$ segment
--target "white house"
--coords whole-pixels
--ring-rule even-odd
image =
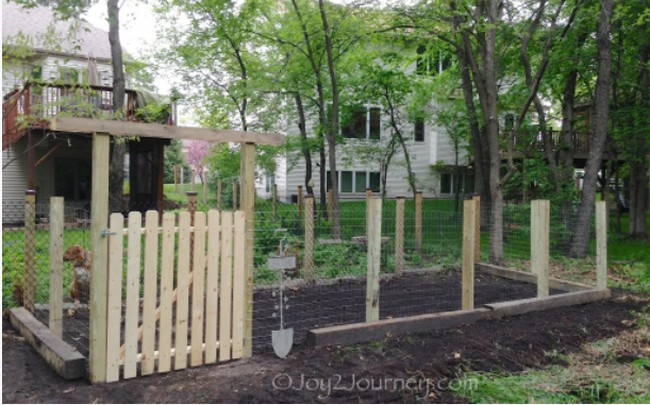
[[[357,151],[385,149],[390,139],[392,130],[388,115],[382,113],[381,108],[369,103],[364,107],[352,112],[352,116],[347,123],[342,124],[341,132],[345,140],[343,144],[337,145],[337,175],[340,200],[365,198],[365,191],[369,188],[376,192],[381,192],[382,178],[380,168],[379,153],[370,154]],[[416,178],[417,191],[422,191],[425,198],[451,198],[455,193],[456,184],[454,167],[456,153],[451,140],[444,128],[431,124],[432,119],[418,122],[401,122],[399,126],[409,152],[413,172]],[[270,198],[273,183],[277,184],[279,201],[295,202],[298,186],[305,186],[305,164],[301,151],[277,158],[277,171],[257,181],[257,195],[263,198]],[[386,195],[390,198],[413,195],[409,184],[404,154],[399,145],[386,173]],[[469,166],[467,149],[466,145],[458,145],[458,164],[461,168],[461,193],[472,194],[474,190],[474,178]],[[315,197],[319,198],[319,179],[318,154],[312,154],[313,171],[312,175]],[[285,118],[281,130],[289,136],[299,136],[298,121]],[[317,117],[307,117],[307,136],[314,136],[312,125],[317,121]],[[406,72],[414,74],[422,68],[414,63]],[[435,106],[430,106],[430,114],[435,114]],[[440,71],[446,67],[441,65],[434,67]]]

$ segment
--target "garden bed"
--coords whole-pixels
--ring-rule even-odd
[[[366,277],[349,277],[322,281],[315,284],[308,284],[300,280],[288,281],[284,293],[288,307],[284,312],[285,328],[294,328],[294,342],[299,345],[304,341],[309,330],[329,326],[357,323],[365,320]],[[385,319],[458,310],[461,306],[461,277],[459,271],[412,271],[400,276],[385,276],[380,283],[380,318]],[[279,320],[277,307],[279,300],[277,286],[257,287],[254,294],[253,346],[255,353],[271,351],[271,331],[279,329]],[[535,284],[498,277],[477,270],[475,282],[475,306],[535,297],[537,291]],[[88,353],[88,309],[81,308],[64,314],[64,339],[86,357]],[[37,318],[47,325],[48,314],[45,306],[36,311]],[[563,291],[552,290],[553,295]]]

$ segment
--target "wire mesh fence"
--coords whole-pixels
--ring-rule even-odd
[[[51,265],[50,204],[33,202],[29,195],[25,201],[3,201],[3,309],[22,305],[44,324],[48,325],[52,316],[62,320],[63,328],[62,337],[83,353],[88,353],[88,304],[90,297],[89,283],[91,258],[90,249],[91,245],[89,212],[85,209],[72,206],[64,208],[63,257],[64,266],[62,274],[63,284],[62,298],[63,304],[60,314],[50,314],[51,274]]]
[[[273,204],[268,201],[257,201],[255,215],[254,260],[253,344],[255,351],[266,350],[271,346],[271,331],[280,329],[282,307],[284,328],[295,328],[295,342],[302,341],[309,329],[366,321],[367,311],[369,261],[375,260],[368,252],[369,238],[367,232],[369,219],[366,200],[345,202],[337,214],[306,198],[303,204]],[[378,319],[392,318],[461,309],[462,284],[461,267],[464,216],[462,206],[457,209],[453,201],[430,200],[418,201],[409,199],[387,199],[382,202],[379,266]],[[3,201],[3,308],[24,304],[47,325],[49,315],[49,204],[29,204],[24,201]],[[588,257],[579,259],[570,258],[570,246],[578,212],[574,209],[550,207],[550,238],[551,276],[568,280],[592,283],[595,279],[594,237],[588,238]],[[510,268],[530,273],[531,247],[531,204],[508,204],[503,208],[502,255],[497,262]],[[64,263],[64,292],[63,337],[85,354],[88,350],[88,293],[71,293],[77,269],[85,264],[71,258]],[[476,267],[474,284],[475,305],[535,297],[538,292],[534,284],[497,277]],[[91,241],[88,211],[78,208],[65,208],[64,248],[78,247],[90,255]],[[480,246],[477,255],[483,263],[493,260],[491,244],[492,228],[488,226],[490,207],[481,206]],[[196,199],[190,198],[178,208],[207,212],[216,207],[214,201],[203,202],[200,194]],[[270,263],[279,257],[293,257],[282,271]],[[33,216],[33,226],[25,220]]]

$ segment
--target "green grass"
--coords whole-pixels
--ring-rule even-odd
[[[632,360],[622,360],[630,357],[630,353],[636,353],[638,357],[644,355],[650,335],[648,307],[643,313],[636,313],[635,328],[624,332],[617,336],[587,344],[578,352],[568,355],[561,355],[555,352],[548,353],[548,357],[560,359],[564,365],[553,365],[537,370],[530,369],[520,373],[484,372],[469,372],[464,375],[455,393],[475,403],[650,403],[650,379],[648,373],[649,358],[640,357]]]

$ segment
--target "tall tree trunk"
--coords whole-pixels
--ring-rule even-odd
[[[631,171],[630,182],[630,213],[629,232],[630,236],[637,238],[646,238],[648,234],[646,215],[649,207],[648,172],[648,136],[647,132],[650,128],[650,120],[647,115],[650,110],[650,70],[648,66],[650,57],[650,44],[647,40],[640,50],[639,60],[641,68],[638,81],[639,85],[640,103],[643,113],[640,114],[634,133],[634,154],[630,164]]]
[[[119,28],[119,9],[118,0],[108,0],[107,5],[109,28],[109,40],[111,48],[111,52],[113,72],[113,109],[116,116],[122,119],[125,94],[125,79],[123,69],[122,47],[121,46]],[[112,155],[109,170],[109,208],[110,212],[121,212],[123,209],[122,204],[124,177],[124,163],[127,147],[127,143],[116,137],[114,139]]]
[[[574,231],[570,251],[571,257],[584,257],[587,252],[590,235],[590,225],[594,210],[595,197],[598,181],[598,172],[600,168],[608,131],[609,100],[611,69],[611,50],[610,39],[611,19],[614,0],[601,0],[601,7],[596,38],[598,51],[598,75],[595,92],[595,112],[593,122],[591,148],[588,157],[578,213],[578,219]]]
[[[330,175],[330,182],[332,190],[332,219],[333,223],[332,230],[334,238],[339,239],[341,236],[338,187],[338,183],[336,167],[336,138],[339,128],[339,97],[337,77],[336,71],[334,63],[332,38],[330,28],[328,23],[324,0],[319,0],[320,13],[325,37],[326,52],[332,92],[332,114],[330,124],[326,129]]]
[[[313,195],[312,168],[312,161],[311,154],[307,142],[306,121],[302,99],[300,93],[296,92],[295,95],[295,101],[299,119],[299,126],[301,138],[301,148],[305,162],[305,187],[308,195]]]

